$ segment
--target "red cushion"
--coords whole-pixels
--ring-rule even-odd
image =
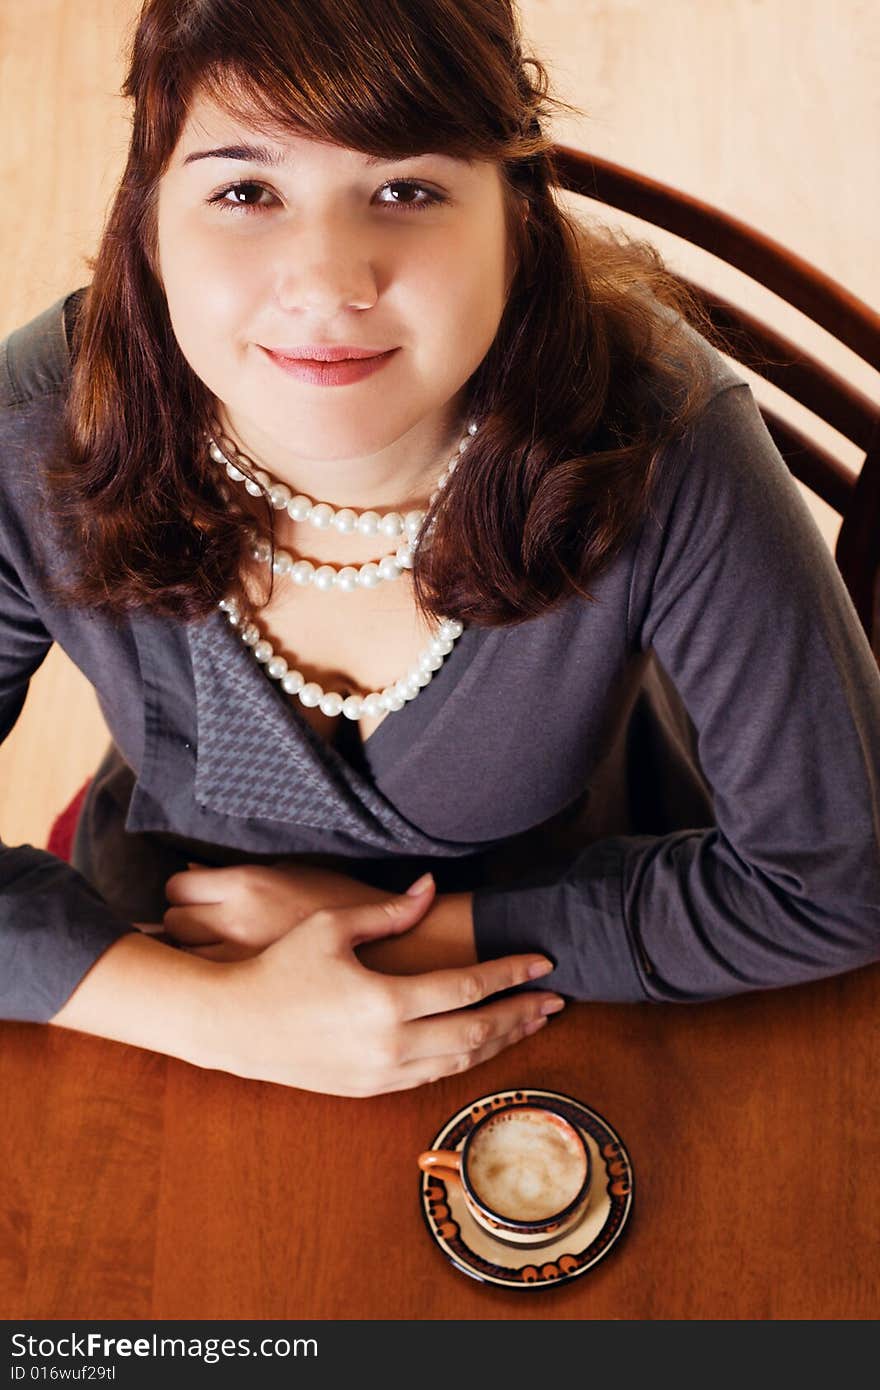
[[[81,808],[92,779],[90,777],[75,795],[69,804],[53,822],[48,839],[47,849],[56,856],[70,863],[74,836]]]

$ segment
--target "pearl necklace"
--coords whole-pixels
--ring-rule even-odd
[[[265,491],[276,509],[286,508],[293,519],[309,521],[323,530],[333,524],[340,533],[383,534],[392,538],[405,532],[411,545],[399,547],[396,555],[356,567],[313,566],[308,560],[297,560],[285,550],[276,551],[273,572],[290,575],[298,585],[313,583],[321,590],[337,589],[347,593],[358,587],[372,588],[383,579],[397,579],[404,568],[412,568],[412,546],[418,541],[426,511],[381,515],[370,510],[359,515],[350,508],[335,509],[301,495],[293,497],[285,484],[273,483],[266,471],[255,469],[252,481],[223,452],[212,438],[208,440],[211,458],[224,465],[232,481],[243,481],[252,496]],[[278,680],[286,693],[295,695],[306,708],[318,707],[327,717],[342,715],[352,721],[398,711],[429,683],[464,630],[461,620],[440,618],[424,651],[406,674],[382,690],[356,696],[325,690],[316,682],[307,682],[301,671],[290,668],[286,659],[276,654],[270,642],[263,637],[253,615],[244,616],[235,597],[222,598],[217,606],[272,678]],[[429,508],[445,484],[478,428],[473,421],[432,492]],[[249,531],[254,558],[267,563],[271,556],[271,544]],[[236,452],[238,462],[251,462]]]
[[[342,714],[351,720],[399,711],[409,701],[415,698],[440,667],[464,629],[458,619],[440,619],[429,642],[411,669],[403,676],[379,692],[375,691],[362,696],[346,696],[339,692],[326,692],[317,682],[306,682],[304,675],[296,669],[290,669],[285,658],[276,654],[270,642],[263,638],[253,617],[244,618],[234,598],[224,598],[217,605],[226,613],[229,624],[236,629],[245,645],[251,648],[255,659],[265,665],[268,675],[279,681],[286,693],[296,695],[306,708],[319,707],[324,714],[333,717]]]
[[[293,497],[287,484],[274,482],[265,470],[254,468],[253,462],[233,448],[229,448],[235,459],[230,459],[217,442],[209,436],[209,453],[215,461],[224,465],[227,475],[235,482],[243,482],[251,496],[266,495],[276,510],[286,510],[293,520],[307,522],[319,529],[334,528],[341,534],[383,535],[393,540],[400,536],[406,537],[394,553],[358,566],[313,565],[309,560],[299,559],[282,549],[277,550],[273,567],[275,573],[289,576],[300,586],[312,584],[321,591],[338,590],[351,593],[359,587],[371,588],[383,581],[393,581],[413,565],[413,553],[426,513],[423,509],[405,513],[391,512],[383,515],[371,510],[359,514],[350,508],[335,509],[328,503],[316,502],[301,493]],[[429,508],[444,487],[479,426],[472,421],[435,485],[429,501]],[[251,531],[252,556],[262,562],[270,560],[271,546]],[[249,476],[238,466],[243,463],[249,466],[253,475]]]

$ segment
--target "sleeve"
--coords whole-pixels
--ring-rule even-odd
[[[812,980],[880,959],[880,673],[841,576],[793,477],[771,439],[748,383],[741,382],[713,396],[660,483],[634,559],[629,614],[631,643],[654,653],[680,695],[695,728],[699,762],[713,793],[715,826],[660,835],[615,835],[586,846],[556,879],[480,889],[473,896],[477,952],[480,960],[514,951],[543,949],[558,963],[555,973],[541,981],[579,1000],[693,1002]]]
[[[45,1022],[56,1014],[103,951],[134,926],[117,918],[85,878],[63,861],[45,850],[28,845],[10,847],[0,842],[0,1019]],[[0,527],[0,741],[5,741],[23,707],[31,675],[39,668],[53,642],[8,557]]]

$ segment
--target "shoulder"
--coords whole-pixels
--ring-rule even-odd
[[[45,508],[43,464],[58,438],[70,369],[69,336],[82,291],[76,291],[59,299],[29,322],[14,330],[0,344],[0,557],[23,574],[29,571],[48,533]]]
[[[0,410],[34,404],[45,398],[51,399],[63,393],[69,377],[70,365],[69,336],[75,316],[85,290],[81,288],[60,298],[30,321],[12,331],[0,344]]]

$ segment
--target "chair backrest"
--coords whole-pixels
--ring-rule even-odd
[[[766,425],[792,473],[843,517],[834,555],[875,655],[880,663],[880,406],[810,354],[758,318],[683,276],[678,277],[700,301],[723,338],[730,356],[755,371],[830,424],[865,453],[857,475],[768,406],[760,406]],[[778,243],[725,212],[673,188],[583,151],[557,144],[553,154],[562,187],[624,211],[692,242],[732,265],[791,304],[880,372],[880,315],[834,280]]]

